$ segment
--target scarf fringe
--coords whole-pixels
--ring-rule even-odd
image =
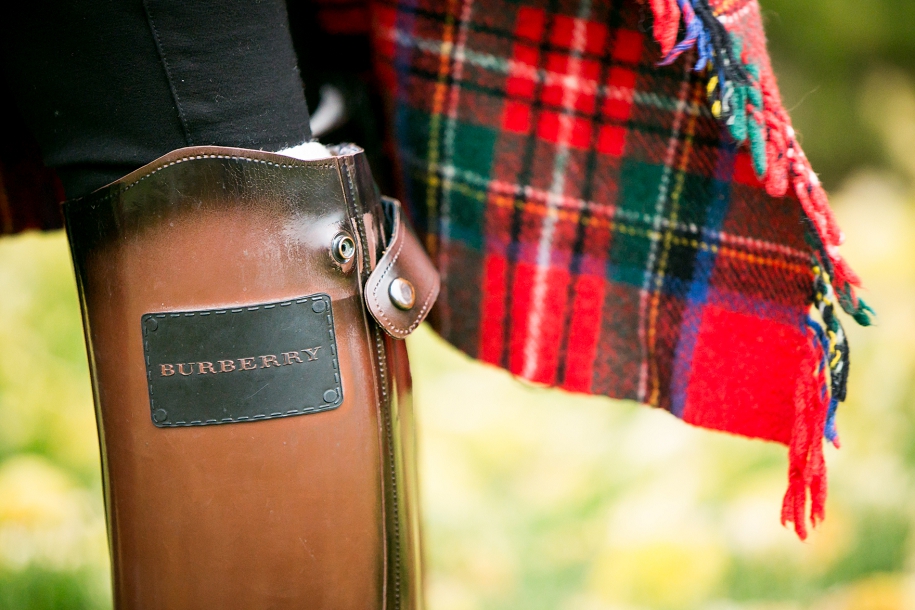
[[[793,523],[797,534],[803,541],[807,536],[805,511],[808,495],[810,499],[809,520],[814,527],[824,518],[827,489],[826,467],[823,452],[823,437],[838,448],[840,444],[835,421],[838,404],[846,399],[850,359],[847,338],[835,311],[837,303],[828,275],[818,261],[814,261],[812,268],[815,273],[813,303],[805,324],[810,341],[808,351],[802,363],[795,394],[795,420],[789,447],[789,484],[783,502],[781,517],[782,524]]]
[[[774,74],[766,61],[762,66],[753,62],[743,48],[743,41],[720,20],[708,0],[650,0],[654,21],[653,30],[663,55],[662,64],[670,64],[685,51],[696,47],[699,58],[694,70],[707,70],[710,74],[707,88],[713,114],[723,122],[737,143],[748,143],[755,171],[770,195],[781,198],[792,188],[819,242],[819,253],[840,296],[839,304],[862,325],[870,325],[874,312],[856,296],[854,288],[860,286],[860,279],[838,252],[844,237],[828,204],[827,196],[796,138],[787,112],[782,105]],[[684,27],[683,39],[676,42],[682,20]]]
[[[795,419],[789,449],[789,484],[783,500],[781,515],[782,524],[792,523],[799,538],[804,541],[807,536],[807,518],[806,511],[808,496],[810,500],[809,521],[814,527],[824,519],[827,490],[827,479],[823,448],[823,437],[828,428],[827,420],[834,414],[833,407],[839,400],[835,397],[830,397],[830,385],[826,378],[831,377],[828,354],[824,349],[829,340],[826,331],[815,321],[808,316],[807,327],[811,341],[810,349],[802,364],[795,394]]]
[[[765,55],[763,34],[755,0],[749,0],[741,17],[716,13],[711,0],[649,0],[654,17],[653,32],[663,55],[662,64],[669,64],[693,47],[699,56],[694,71],[708,71],[707,93],[713,115],[726,125],[735,142],[749,146],[755,172],[770,196],[784,197],[791,188],[802,208],[815,255],[811,268],[814,278],[811,312],[806,321],[810,349],[803,360],[795,394],[795,419],[789,446],[789,484],[782,504],[781,523],[792,523],[799,538],[807,539],[807,502],[810,498],[809,521],[815,527],[824,517],[827,483],[822,439],[840,446],[835,420],[838,406],[845,399],[850,359],[848,343],[835,309],[842,308],[864,327],[873,323],[874,311],[854,293],[861,281],[838,251],[844,237],[829,206],[827,195],[797,140],[788,115],[781,102],[775,76]]]

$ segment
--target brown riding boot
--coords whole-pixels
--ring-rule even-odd
[[[420,609],[422,600],[410,376],[403,340],[427,314],[438,293],[438,275],[404,220],[398,201],[379,198],[361,149],[342,145],[328,159],[301,161],[261,151],[211,147],[178,149],[85,198],[64,205],[81,300],[100,437],[116,609]]]

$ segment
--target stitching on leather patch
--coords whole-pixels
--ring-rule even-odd
[[[176,427],[245,422],[315,413],[337,408],[344,399],[330,297],[324,293],[257,305],[203,310],[167,312],[144,314],[141,318],[151,417],[157,427]]]

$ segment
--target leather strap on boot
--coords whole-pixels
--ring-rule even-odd
[[[365,299],[367,307],[380,326],[390,335],[399,339],[406,337],[424,320],[439,294],[440,278],[433,264],[405,220],[400,202],[394,199],[383,197],[381,202],[391,226],[384,253],[368,278],[365,288]]]

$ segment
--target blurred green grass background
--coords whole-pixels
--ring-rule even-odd
[[[770,41],[785,97],[815,168],[821,173],[848,239],[844,252],[866,282],[865,298],[879,311],[878,326],[862,330],[846,319],[852,350],[850,394],[838,417],[843,449],[827,449],[831,486],[826,522],[803,544],[777,522],[787,469],[785,448],[690,428],[665,413],[625,403],[521,385],[501,371],[470,361],[423,328],[410,341],[417,397],[429,602],[430,610],[790,609],[883,610],[915,608],[915,203],[915,1],[887,0],[862,3],[849,0],[762,0]],[[27,235],[0,240],[0,610],[110,608],[108,565],[95,426],[75,288],[63,234]]]

